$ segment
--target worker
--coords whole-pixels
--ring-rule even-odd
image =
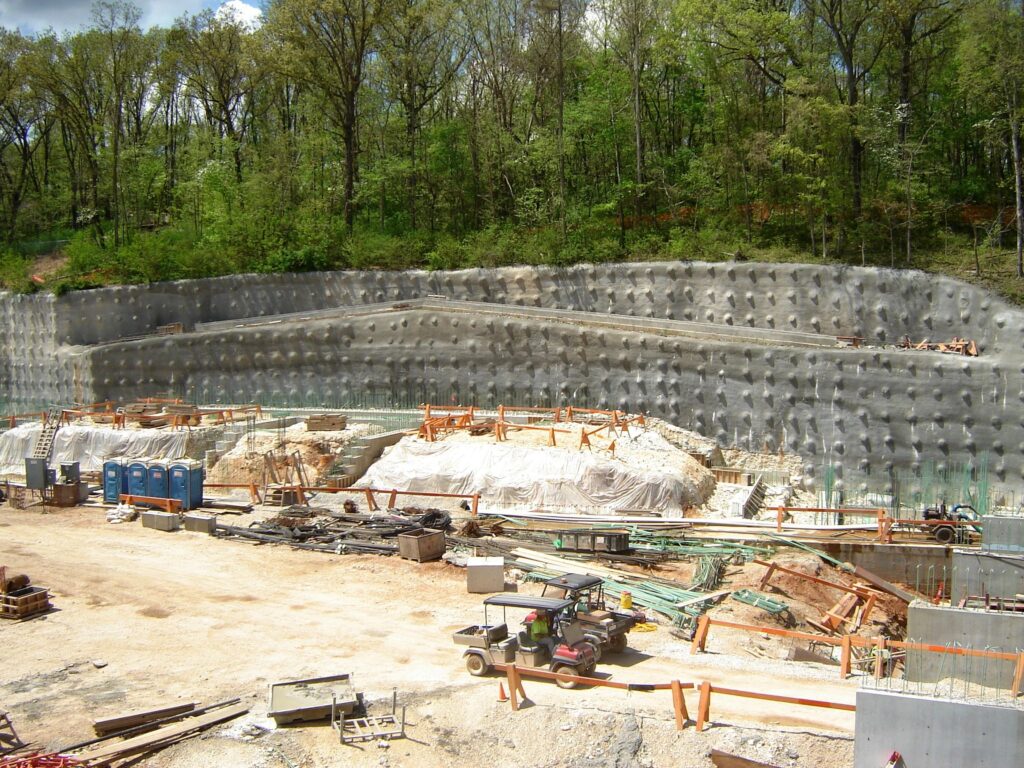
[[[550,623],[546,612],[538,611],[534,616],[529,628],[530,638],[537,644],[542,644],[542,641],[546,639],[550,636]]]

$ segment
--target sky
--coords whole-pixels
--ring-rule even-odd
[[[18,28],[23,34],[36,34],[52,27],[57,32],[74,32],[90,25],[92,17],[92,0],[0,0],[0,26],[9,29]],[[154,26],[169,26],[184,13],[195,14],[205,9],[216,9],[222,6],[232,7],[244,21],[250,21],[259,15],[260,0],[229,0],[225,3],[220,0],[131,0],[142,12],[141,25],[144,29]]]

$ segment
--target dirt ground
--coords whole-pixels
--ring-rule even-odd
[[[0,510],[0,562],[52,589],[55,612],[26,622],[0,624],[5,670],[0,682],[0,709],[9,710],[21,737],[51,749],[91,738],[91,719],[183,700],[209,703],[238,696],[252,708],[248,716],[147,758],[141,765],[164,767],[422,766],[709,766],[712,747],[778,766],[852,766],[852,713],[721,696],[712,698],[710,730],[675,732],[670,695],[602,689],[564,691],[547,682],[525,681],[531,704],[516,714],[496,700],[499,677],[471,678],[450,633],[481,618],[481,596],[465,594],[465,572],[445,563],[422,564],[378,556],[338,556],[223,540],[188,532],[162,533],[133,524],[108,525],[101,510]],[[690,657],[688,645],[660,626],[655,632],[632,633],[628,652],[604,658],[598,668],[616,680],[636,682],[701,681],[742,689],[852,703],[858,683],[839,680],[834,668],[715,652]],[[267,714],[267,685],[274,681],[349,671],[370,700],[389,696],[395,687],[408,709],[409,739],[343,747],[329,727],[275,729]],[[685,694],[691,717],[696,713],[697,695]],[[227,520],[245,526],[246,517]]]

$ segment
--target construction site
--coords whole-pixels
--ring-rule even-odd
[[[51,766],[536,766],[586,768],[641,766],[920,768],[1024,765],[1024,350],[1024,313],[974,286],[924,273],[798,265],[669,262],[557,268],[242,276],[43,295],[0,295],[0,492],[0,629],[7,672],[0,680],[0,767]]]

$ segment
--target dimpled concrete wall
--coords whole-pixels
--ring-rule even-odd
[[[456,299],[803,331],[835,335],[859,335],[892,343],[902,337],[944,339],[957,335],[974,338],[988,348],[1017,345],[1024,339],[1024,316],[979,289],[956,281],[915,272],[799,265],[669,262],[556,268],[512,268],[433,272],[341,272],[289,275],[250,275],[78,292],[59,298],[56,335],[61,344],[88,344],[151,332],[158,325],[181,321],[189,329],[196,323],[423,297],[432,293]]]
[[[726,343],[586,326],[587,315],[579,312],[564,320],[531,317],[529,310],[458,311],[455,302],[450,310],[431,307],[213,331],[95,347],[89,354],[96,397],[118,399],[177,391],[219,392],[234,401],[344,396],[349,391],[387,390],[431,401],[440,392],[456,392],[460,401],[490,404],[509,399],[509,392],[529,392],[542,399],[645,411],[714,438],[721,444],[800,453],[808,462],[807,473],[824,460],[846,467],[879,472],[926,459],[945,461],[992,451],[991,469],[1000,482],[1019,483],[1021,464],[1010,460],[1024,439],[1021,417],[1004,409],[1020,402],[1020,376],[1010,380],[994,360],[880,349],[817,348],[806,349]]]
[[[1024,375],[1024,315],[979,289],[952,280],[910,272],[790,265],[671,263],[434,272],[377,272],[233,277],[89,291],[62,296],[3,297],[3,343],[10,359],[3,384],[15,398],[123,399],[174,392],[218,393],[235,400],[299,397],[306,401],[368,389],[427,401],[449,392],[484,405],[524,396],[646,411],[730,445],[801,453],[811,468],[829,460],[843,469],[878,472],[927,460],[963,462],[988,452],[995,486],[1017,487],[1022,478]],[[652,331],[586,327],[594,313],[812,333],[862,336],[889,344],[902,337],[944,339],[957,335],[978,339],[984,355],[973,358],[879,348],[802,348],[784,340],[755,343],[675,337]],[[182,321],[189,330],[199,323],[417,298],[431,294],[522,307],[523,314],[500,315],[428,309],[297,322],[110,343],[117,338],[151,332],[160,324]],[[531,307],[579,310],[572,319],[529,316]]]

